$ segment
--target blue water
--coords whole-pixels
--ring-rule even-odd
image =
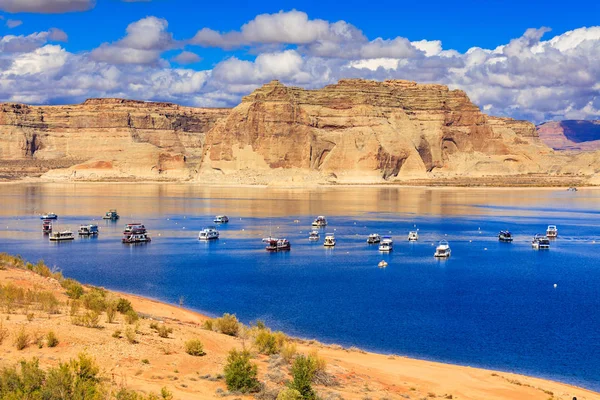
[[[600,191],[581,191],[572,195],[562,191],[502,191],[351,188],[310,191],[270,191],[266,189],[232,189],[211,191],[131,186],[126,190],[94,186],[28,186],[0,187],[0,250],[59,266],[67,276],[89,283],[175,303],[183,295],[186,306],[212,315],[233,312],[244,322],[260,319],[292,335],[381,352],[539,376],[600,390]],[[54,210],[60,216],[56,224],[74,229],[117,206],[123,217],[118,223],[100,221],[100,237],[66,243],[50,243],[42,234],[38,213]],[[120,244],[122,225],[135,219],[144,222],[154,240],[150,244],[130,246]],[[221,212],[229,215],[231,222],[221,228],[221,240],[209,243],[198,242],[196,234]],[[530,245],[531,235],[544,232],[548,224],[557,224],[560,236],[547,251],[533,251]],[[291,240],[292,250],[288,253],[268,254],[260,239],[270,233]],[[365,242],[371,232],[394,236],[394,252],[384,256]],[[327,214],[329,222],[318,244],[307,241],[311,220],[318,214]],[[453,250],[449,260],[434,260],[434,243],[447,238]],[[513,244],[498,243],[496,234],[507,228],[516,236]],[[338,244],[333,250],[321,245],[325,232],[335,232]],[[418,228],[421,239],[416,243],[406,242],[407,231]],[[385,270],[376,267],[382,258],[390,264]]]

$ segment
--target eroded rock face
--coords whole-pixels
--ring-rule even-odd
[[[317,171],[359,181],[364,177],[379,180],[393,180],[414,177],[422,178],[442,174],[514,174],[540,170],[540,165],[530,159],[527,154],[545,151],[538,141],[535,126],[529,122],[489,117],[483,114],[461,90],[449,90],[446,86],[405,81],[390,81],[342,80],[337,84],[316,90],[287,87],[275,81],[265,85],[248,96],[207,134],[202,172],[216,169],[226,174],[244,169],[269,170],[280,168],[298,171]]]
[[[77,179],[129,178],[152,179],[186,179],[196,171],[201,160],[204,135],[218,119],[227,115],[228,110],[183,107],[168,103],[143,102],[119,99],[91,99],[79,105],[65,106],[31,106],[7,103],[0,105],[0,160],[22,161],[29,162],[34,159],[40,167],[39,173],[44,173],[44,161],[49,171],[58,159],[72,167],[49,172],[50,177]]]
[[[547,145],[556,150],[589,151],[595,151],[600,150],[600,120],[567,120],[563,121],[557,121],[547,122],[537,126],[538,133],[542,141]]]

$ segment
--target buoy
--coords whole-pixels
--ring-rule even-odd
[[[557,288],[557,284],[554,284],[554,288]]]
[[[484,251],[487,251],[489,249],[485,248],[484,247]]]

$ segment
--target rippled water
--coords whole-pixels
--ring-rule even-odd
[[[66,275],[88,283],[147,296],[174,303],[183,295],[186,306],[213,315],[232,311],[244,322],[262,318],[272,327],[294,335],[382,352],[541,376],[600,390],[600,190],[581,190],[573,194],[564,190],[448,189],[349,187],[308,190],[249,188],[206,188],[188,185],[29,184],[0,186],[0,251],[20,254],[32,262],[42,258],[49,264],[60,266]],[[98,238],[79,239],[69,243],[51,243],[42,235],[39,213],[54,212],[60,216],[55,226],[76,230],[80,223],[99,222],[101,232]],[[326,214],[330,224],[322,233],[334,231],[339,245],[327,250],[320,243],[310,243],[307,239],[313,217]],[[148,245],[127,246],[119,243],[124,223],[143,221],[154,240]],[[197,241],[198,230],[211,224],[215,214],[227,214],[232,222],[221,227],[221,239],[210,244]],[[533,251],[530,245],[531,235],[544,232],[548,224],[557,224],[560,236],[549,251]],[[271,231],[274,236],[287,237],[293,245],[289,253],[267,254],[261,241]],[[393,253],[384,256],[365,242],[371,232],[394,236],[395,245]],[[434,260],[434,244],[445,237],[450,243],[453,255],[449,260]],[[122,217],[117,224],[98,219],[110,208],[117,208]],[[509,229],[516,235],[513,244],[498,243],[496,234],[503,229]],[[407,243],[406,234],[418,227],[420,242]],[[386,269],[376,268],[380,260],[389,261]]]

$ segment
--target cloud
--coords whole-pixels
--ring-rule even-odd
[[[89,97],[122,97],[146,100],[163,100],[198,106],[235,106],[243,96],[272,79],[278,79],[288,85],[315,88],[334,83],[343,78],[385,79],[405,79],[444,84],[453,89],[464,89],[472,100],[489,114],[528,119],[535,122],[565,118],[600,118],[600,27],[584,27],[552,36],[548,28],[529,29],[520,36],[494,48],[473,47],[464,52],[444,48],[441,41],[430,38],[414,41],[399,36],[387,38],[367,38],[359,28],[342,21],[333,22],[310,18],[300,10],[260,15],[233,31],[224,33],[202,28],[190,41],[178,41],[173,38],[164,19],[149,17],[130,23],[123,38],[113,43],[105,43],[92,51],[72,53],[54,42],[67,40],[66,34],[58,30],[0,37],[0,100],[58,103],[74,103]],[[183,50],[171,58],[173,65],[163,58],[167,51],[192,45],[239,49],[234,53],[229,53],[209,71],[183,66],[199,60],[198,54]]]
[[[6,26],[10,29],[20,26],[23,22],[20,20],[16,20],[8,19],[6,22]]]
[[[13,35],[7,35],[0,38],[0,52],[5,53],[27,53],[39,48],[48,42],[65,41],[67,40],[67,35],[61,30],[52,27],[49,31],[40,32],[27,35],[21,35],[17,36]]]
[[[172,59],[174,61],[180,64],[190,64],[195,63],[201,61],[201,57],[199,56],[195,53],[187,51],[183,51]]]
[[[167,32],[168,22],[164,19],[151,16],[129,24],[126,30],[127,35],[120,40],[111,44],[105,43],[91,52],[92,59],[112,64],[151,64],[159,62],[162,52],[175,47],[176,43],[171,33]]]
[[[76,12],[87,11],[95,6],[95,0],[0,0],[0,10],[12,13],[26,12],[27,13],[57,13]]]

